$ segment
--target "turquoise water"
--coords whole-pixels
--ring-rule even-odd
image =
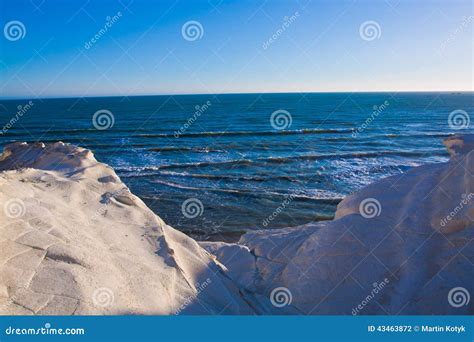
[[[4,126],[0,139],[0,145],[15,141],[36,141],[51,142],[59,140],[89,148],[95,153],[97,159],[112,166],[124,182],[170,225],[201,239],[229,236],[247,230],[285,227],[331,218],[339,201],[346,195],[374,181],[390,175],[399,174],[414,166],[445,161],[448,157],[440,141],[449,134],[473,132],[468,125],[458,131],[456,125],[449,125],[448,117],[455,109],[474,114],[473,93],[321,93],[317,94],[262,94],[155,96],[64,99],[20,100],[0,101],[0,119]],[[100,130],[93,126],[93,113],[104,109],[111,112],[114,120],[113,126]],[[183,214],[182,203],[191,198],[197,198],[202,204],[202,210],[197,206],[199,216]]]

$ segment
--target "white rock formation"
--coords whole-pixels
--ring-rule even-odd
[[[383,179],[344,199],[338,206],[335,220],[305,225],[300,227],[252,232],[242,236],[238,245],[202,243],[204,247],[213,252],[228,268],[230,277],[247,290],[248,300],[263,313],[340,314],[474,314],[474,308],[474,269],[474,136],[447,138],[445,144],[452,157],[449,162],[413,168],[404,174]],[[275,305],[269,305],[268,298],[272,298]]]
[[[474,136],[448,138],[445,142],[452,157],[449,162],[415,168],[401,175],[383,179],[346,198],[339,204],[335,220],[305,225],[300,227],[252,232],[243,235],[239,244],[197,242],[168,226],[127,189],[110,167],[96,161],[90,151],[61,143],[48,145],[16,143],[6,147],[0,159],[0,314],[255,314],[474,314],[474,305],[470,298],[474,293]]]
[[[190,238],[168,226],[127,189],[110,167],[97,162],[90,151],[61,143],[51,145],[17,143],[6,146],[0,160],[0,251],[0,314],[65,314],[172,314],[176,313],[209,314],[252,314],[253,310],[243,301],[238,289],[228,278],[212,256]]]

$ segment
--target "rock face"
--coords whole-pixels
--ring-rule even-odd
[[[204,243],[204,247],[212,251],[229,267],[229,275],[242,287],[246,288],[251,301],[264,312],[274,314],[287,314],[296,312],[306,314],[473,314],[474,304],[470,298],[474,293],[474,136],[456,136],[446,139],[445,144],[452,157],[447,163],[417,167],[403,174],[381,180],[344,199],[338,206],[335,220],[305,225],[300,227],[252,232],[243,235],[238,245]],[[253,275],[242,271],[242,264]],[[268,304],[269,298],[273,300],[273,305]],[[249,255],[254,259],[249,263]]]
[[[57,314],[61,315],[82,314],[250,314],[254,312],[241,297],[238,287],[225,275],[224,268],[192,239],[168,226],[127,189],[110,167],[97,162],[90,151],[61,143],[48,145],[15,143],[6,147],[0,159],[0,273],[0,314]]]
[[[96,161],[91,151],[61,143],[47,145],[19,143],[6,146],[0,162],[0,314],[314,314],[474,314],[474,306],[469,296],[474,295],[474,137],[450,137],[445,143],[452,157],[448,163],[418,167],[398,176],[383,179],[346,198],[339,204],[335,220],[305,225],[300,227],[252,232],[243,235],[238,244],[197,242],[168,226],[123,184],[111,168]]]

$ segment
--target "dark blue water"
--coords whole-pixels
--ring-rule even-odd
[[[267,94],[163,96],[32,100],[33,105],[28,105],[28,100],[0,101],[0,118],[4,128],[0,137],[0,145],[15,141],[36,141],[51,142],[60,140],[92,149],[98,160],[113,166],[124,182],[170,225],[202,239],[254,229],[268,229],[303,224],[311,221],[331,218],[339,201],[346,195],[369,183],[387,176],[401,173],[414,166],[448,160],[441,139],[453,133],[473,132],[470,127],[459,130],[449,126],[448,117],[452,111],[460,109],[470,113],[474,112],[473,93],[370,93],[339,94]],[[104,130],[97,130],[93,124],[93,113],[103,109],[110,111],[114,118],[114,126]],[[189,198],[200,199],[204,209],[200,216],[191,219],[182,214],[182,203]],[[279,110],[285,110],[280,118],[272,127],[271,114]],[[18,106],[22,106],[23,115],[18,115]],[[269,220],[278,207],[282,209]],[[283,124],[285,130],[279,130],[278,124]]]

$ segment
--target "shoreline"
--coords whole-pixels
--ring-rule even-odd
[[[276,95],[260,99],[255,95],[236,97],[232,96],[214,99],[211,106],[188,128],[189,119],[195,119],[196,105],[201,110],[208,99],[191,97],[180,100],[181,108],[166,98],[140,98],[125,102],[119,100],[96,99],[89,101],[38,101],[22,119],[3,136],[3,143],[26,140],[52,143],[62,140],[91,150],[97,159],[111,166],[127,186],[172,226],[188,230],[221,230],[221,224],[236,230],[258,229],[287,196],[301,195],[285,208],[285,215],[280,215],[275,227],[280,228],[312,222],[319,216],[332,216],[339,199],[376,180],[406,171],[409,167],[448,160],[448,156],[439,139],[454,132],[446,122],[445,107],[436,104],[425,114],[410,118],[410,112],[428,106],[436,95],[398,95],[395,100],[382,95],[369,94],[352,97],[360,106],[355,108],[340,95],[317,96],[310,95],[301,103],[299,96]],[[200,198],[205,208],[203,215],[194,219],[185,219],[180,212],[182,202],[191,197]],[[271,111],[279,107],[287,109],[292,117],[290,126],[281,130],[272,128]],[[469,95],[440,95],[439,102],[444,102],[446,107],[471,109]],[[113,115],[113,126],[103,130],[94,128],[94,112],[100,108],[107,108]],[[364,128],[367,118],[387,101],[391,104],[360,134],[353,138],[352,132]],[[7,122],[10,111],[17,111],[16,103],[10,102],[2,116]],[[186,125],[187,129],[176,138],[173,132]],[[336,110],[338,114],[325,123],[325,116]],[[155,121],[151,115],[156,108],[160,108]],[[71,108],[58,116],[58,108]],[[48,127],[51,119],[55,127]],[[159,202],[154,207],[152,201]]]

